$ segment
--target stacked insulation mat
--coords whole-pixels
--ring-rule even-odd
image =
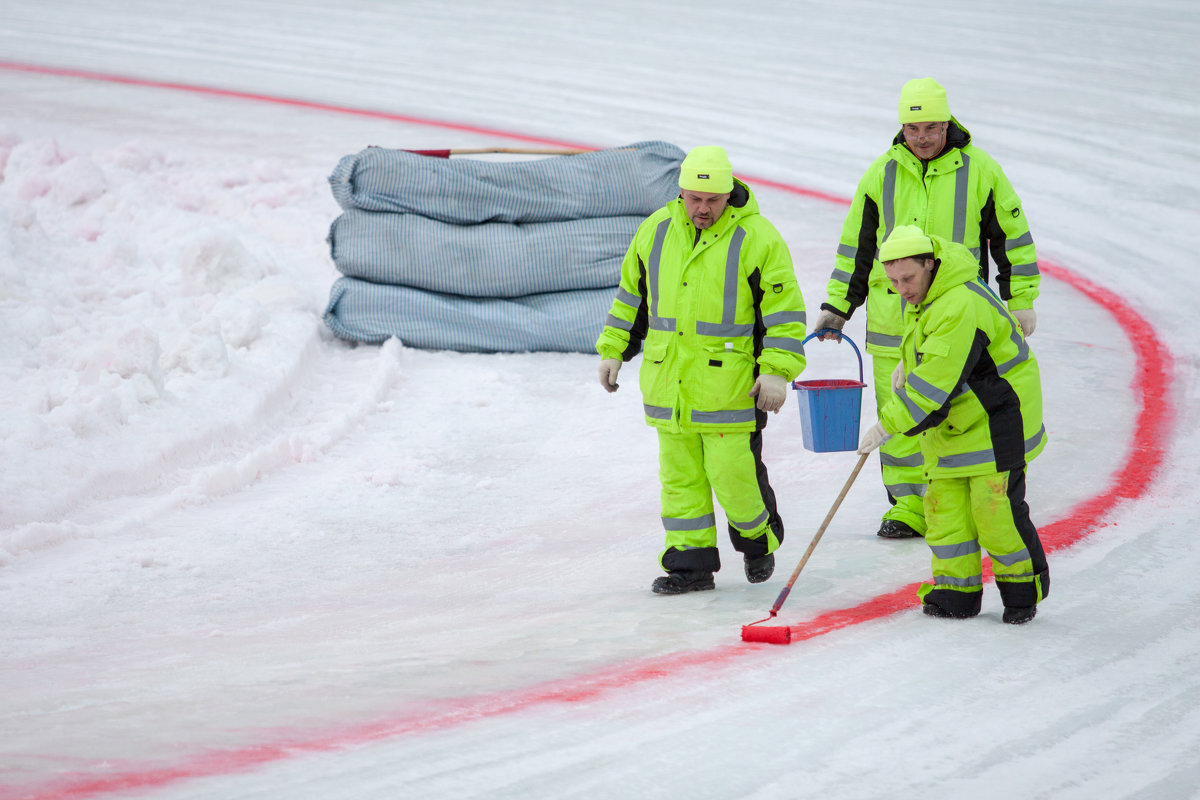
[[[476,352],[556,351],[592,353],[619,281],[620,265],[640,221],[678,195],[678,173],[684,151],[666,142],[644,142],[621,148],[519,161],[447,158],[373,147],[343,158],[329,178],[334,196],[344,212],[333,223],[328,238],[334,263],[343,276],[334,283],[325,315],[326,324],[341,338],[376,344],[394,336],[411,347]]]

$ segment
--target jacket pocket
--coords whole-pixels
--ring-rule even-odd
[[[646,403],[653,405],[672,405],[668,384],[670,371],[669,352],[669,341],[663,336],[649,336],[644,344],[639,379],[640,388]]]
[[[753,384],[753,375],[755,363],[753,354],[735,345],[727,349],[724,344],[707,346],[699,355],[695,381],[687,388],[696,408],[705,411],[714,411],[748,407],[753,404],[753,399],[748,397],[748,393]]]

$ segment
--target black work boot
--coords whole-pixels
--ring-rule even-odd
[[[955,612],[934,603],[925,602],[922,606],[922,610],[925,615],[938,618],[955,619],[967,619],[976,616],[976,612],[971,611]]]
[[[879,537],[891,539],[900,539],[921,537],[921,534],[905,523],[895,520],[887,519],[882,522],[877,534]]]
[[[745,574],[748,581],[753,584],[761,583],[766,581],[772,576],[775,566],[775,558],[773,552],[758,558],[751,558],[748,556],[744,556],[744,564]]]
[[[1028,607],[1005,607],[1002,618],[1004,623],[1017,625],[1026,623],[1034,618],[1036,614],[1036,606]]]
[[[652,592],[659,594],[676,595],[696,591],[713,590],[715,586],[712,573],[673,571],[664,576],[656,578],[652,585]]]

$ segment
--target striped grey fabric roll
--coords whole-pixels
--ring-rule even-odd
[[[670,143],[656,141],[582,154],[515,161],[442,158],[421,155],[402,150],[371,148],[342,158],[329,179],[334,197],[342,208],[415,214],[452,224],[545,222],[615,216],[648,216],[678,194],[678,172],[685,152]]]
[[[594,346],[614,295],[611,288],[544,293],[515,298],[466,298],[405,287],[377,284],[343,276],[333,284],[324,322],[341,338],[366,343],[380,343],[395,335],[407,346],[468,352],[500,352],[545,351],[595,353]]]
[[[334,262],[341,274],[370,281],[465,296],[510,298],[548,292],[615,287],[619,282],[621,262],[643,216],[624,216],[516,225],[496,222],[473,225],[453,225],[417,215],[366,211],[353,209],[342,214],[332,224],[328,238]]]

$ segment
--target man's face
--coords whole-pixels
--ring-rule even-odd
[[[686,213],[698,230],[702,230],[711,226],[721,217],[730,197],[729,193],[712,193],[687,190],[681,190],[681,196],[685,205]]]
[[[935,263],[933,259],[906,258],[884,263],[885,272],[894,289],[908,303],[914,305],[924,301],[932,281],[932,273]]]
[[[920,159],[927,160],[935,156],[941,151],[945,144],[948,127],[948,121],[940,122],[925,122],[905,123],[902,128],[906,142],[910,150]]]

